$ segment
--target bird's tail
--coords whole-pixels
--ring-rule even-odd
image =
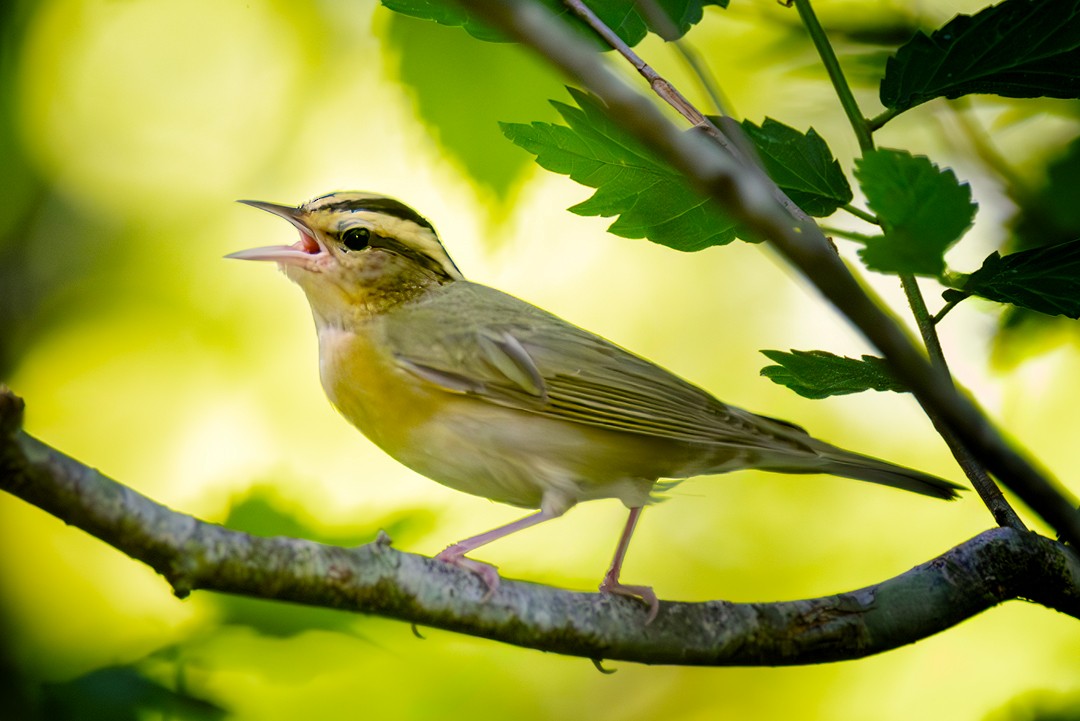
[[[958,490],[966,490],[965,487],[927,473],[894,464],[875,458],[855,453],[818,441],[817,458],[809,464],[804,456],[796,460],[775,457],[759,465],[760,469],[788,473],[822,473],[880,484],[947,500],[953,500],[959,497]]]

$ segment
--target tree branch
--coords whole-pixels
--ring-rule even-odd
[[[1080,516],[1075,498],[1017,449],[1011,446],[971,399],[956,390],[950,378],[933,367],[899,322],[853,277],[816,224],[806,218],[794,218],[777,199],[778,188],[759,168],[739,162],[702,134],[680,132],[649,100],[597,61],[597,53],[539,4],[522,0],[493,3],[482,0],[456,0],[459,4],[508,35],[528,46],[604,102],[612,118],[680,172],[703,193],[721,203],[727,212],[763,237],[798,270],[886,357],[897,376],[907,385],[924,408],[932,410],[981,463],[1074,545],[1080,545]]]
[[[574,592],[506,579],[491,599],[483,601],[487,589],[474,575],[433,559],[395,550],[385,535],[362,547],[341,548],[293,538],[265,538],[234,531],[164,507],[37,440],[19,429],[22,401],[6,390],[0,390],[0,487],[152,567],[166,578],[180,598],[195,590],[211,590],[374,614],[541,650],[595,659],[612,659],[654,664],[711,665],[795,665],[864,657],[919,640],[1004,601],[1023,597],[1080,619],[1080,559],[1070,548],[1043,537],[1010,529],[993,529],[904,574],[867,588],[821,598],[778,603],[664,602],[655,623],[644,625],[646,609],[634,600],[595,593]]]

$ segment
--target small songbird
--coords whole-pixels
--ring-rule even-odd
[[[465,557],[468,553],[501,537],[562,515],[580,501],[615,497],[629,509],[629,517],[600,590],[640,598],[649,605],[647,621],[656,616],[659,601],[650,587],[622,584],[619,574],[635,524],[657,490],[657,481],[751,469],[803,474],[823,473],[877,483],[944,499],[953,499],[959,486],[934,476],[844,450],[813,438],[798,426],[733,407],[647,360],[518,298],[464,279],[427,220],[402,202],[370,192],[337,192],[295,207],[256,201],[239,201],[282,217],[299,229],[300,239],[292,245],[262,247],[230,254],[231,258],[274,261],[306,293],[318,333],[321,384],[333,405],[370,440],[404,465],[448,487],[538,512],[450,546],[436,557],[478,574],[493,593],[500,579],[494,566]]]

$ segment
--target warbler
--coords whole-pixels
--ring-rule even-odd
[[[275,262],[307,295],[318,334],[321,383],[331,403],[372,442],[409,468],[446,486],[503,503],[539,510],[524,518],[451,545],[435,557],[479,574],[492,594],[500,579],[494,566],[465,557],[469,552],[507,535],[557,517],[581,501],[615,497],[630,513],[600,590],[639,598],[649,605],[647,622],[656,616],[659,602],[651,587],[621,583],[620,573],[630,539],[644,506],[653,501],[658,481],[749,469],[802,474],[829,474],[877,483],[943,499],[954,499],[960,486],[928,474],[841,449],[814,438],[799,426],[727,405],[705,391],[645,359],[516,297],[465,279],[444,248],[430,222],[399,200],[367,192],[336,192],[295,207],[258,201],[238,201],[285,218],[300,231],[297,243],[239,251],[226,257]]]

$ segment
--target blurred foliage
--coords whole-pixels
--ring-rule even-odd
[[[396,66],[397,75],[415,99],[417,114],[445,151],[461,163],[467,175],[502,202],[491,207],[510,211],[506,204],[513,199],[512,190],[529,165],[528,158],[500,138],[497,122],[514,117],[536,118],[551,114],[543,99],[560,91],[561,83],[554,72],[517,45],[480,43],[459,30],[448,31],[433,24],[395,13],[387,21],[386,38],[389,58]]]
[[[175,719],[179,721],[213,721],[227,718],[227,711],[217,705],[171,689],[149,679],[133,666],[118,666],[99,669],[71,681],[45,685],[42,690],[40,719],[51,721],[140,721],[149,717]]]
[[[68,264],[66,272],[59,270],[46,278],[36,277],[28,269],[41,266],[30,262],[38,250],[30,240],[48,193],[48,186],[25,155],[16,126],[16,85],[19,68],[20,39],[36,4],[28,0],[14,0],[0,5],[0,167],[4,168],[0,176],[0,329],[0,379],[8,378],[18,359],[45,325],[39,315],[42,303],[71,279],[73,267]]]
[[[986,717],[986,721],[1080,721],[1080,694],[1055,693],[1048,691],[1034,691],[1011,701],[1001,709],[997,710]]]

